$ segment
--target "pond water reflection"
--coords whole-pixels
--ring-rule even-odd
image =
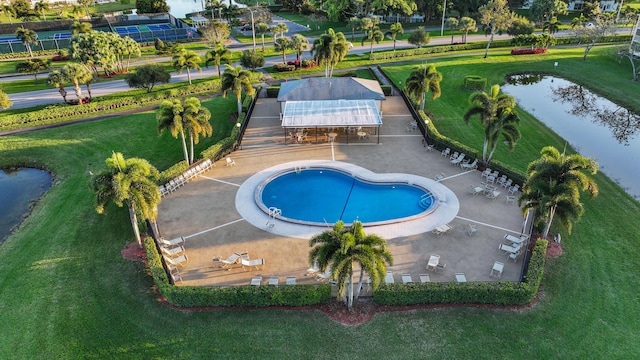
[[[613,103],[592,93],[580,86],[563,79],[537,75],[529,77],[513,77],[512,81],[502,86],[503,91],[514,96],[520,106],[568,141],[573,147],[583,155],[595,158],[600,166],[600,170],[614,180],[631,195],[640,200],[640,117]]]
[[[46,171],[29,168],[19,168],[21,169],[4,170],[0,169],[0,243],[4,241],[10,234],[12,230],[22,222],[25,216],[29,214],[33,205],[49,188],[52,182],[52,176]]]

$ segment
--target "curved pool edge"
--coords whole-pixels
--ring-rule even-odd
[[[427,216],[407,220],[390,224],[365,226],[367,232],[379,235],[387,239],[415,235],[431,231],[441,225],[451,222],[456,216],[459,210],[459,201],[455,194],[447,187],[433,180],[416,175],[401,173],[376,173],[356,165],[344,162],[325,160],[307,160],[284,163],[269,168],[255,174],[242,183],[236,194],[236,209],[245,220],[256,227],[278,235],[304,239],[308,239],[326,229],[320,226],[295,224],[275,219],[275,226],[268,228],[269,216],[261,210],[255,202],[255,189],[267,179],[284,170],[298,167],[323,166],[335,168],[379,181],[404,181],[429,189],[438,197],[439,202],[435,210]]]

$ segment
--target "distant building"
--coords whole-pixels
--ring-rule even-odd
[[[617,11],[618,6],[618,2],[614,0],[601,0],[600,3],[600,7],[603,12],[610,12]],[[574,0],[568,2],[568,6],[567,10],[572,11],[580,11],[584,8],[585,0]],[[525,0],[520,8],[527,9],[531,8],[531,6],[534,0]]]

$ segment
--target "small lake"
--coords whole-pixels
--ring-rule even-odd
[[[185,15],[189,13],[201,12],[204,9],[206,2],[205,0],[166,0],[167,5],[170,7],[170,12],[174,17],[179,18],[185,18]],[[231,3],[236,5],[241,8],[245,7],[246,5],[236,3],[235,1],[231,0]],[[229,4],[229,0],[221,0],[227,7]]]
[[[599,163],[600,171],[615,181],[629,194],[640,200],[640,117],[603,98],[597,96],[580,86],[565,80],[548,76],[523,75],[513,77],[501,90],[515,97],[519,106],[531,113],[539,120],[568,141],[571,146],[584,156],[595,158]]]
[[[12,230],[18,226],[30,212],[32,207],[38,200],[50,187],[52,183],[52,179],[51,174],[43,170],[28,168],[21,168],[13,170],[6,170],[0,169],[0,244],[11,234]]]

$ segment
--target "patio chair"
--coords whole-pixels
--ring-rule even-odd
[[[387,271],[386,274],[385,279],[385,283],[388,284],[392,284],[394,283],[393,272],[391,271]]]
[[[504,263],[497,261],[495,261],[492,268],[490,273],[490,277],[494,277],[494,276],[500,279],[503,272],[504,264]]]
[[[486,178],[491,174],[492,170],[490,168],[486,168],[481,174],[481,178]]]
[[[228,166],[231,167],[235,166],[235,162],[231,157],[227,157],[226,160],[226,165],[224,166]]]
[[[419,274],[420,282],[423,283],[427,283],[431,282],[430,277],[428,274]]]
[[[426,269],[435,271],[440,263],[440,255],[435,254],[431,254],[429,259],[427,263]]]
[[[469,236],[471,236],[477,232],[477,228],[476,225],[470,224],[468,224],[468,231],[467,231]]]
[[[442,149],[441,156],[446,157],[450,155],[450,148],[447,148],[443,150]]]
[[[518,261],[517,260],[520,255],[522,251],[522,249],[519,249],[519,250],[513,253],[510,253],[507,257],[509,258],[507,259],[513,260],[514,263]]]
[[[460,164],[464,159],[465,155],[464,153],[461,153],[457,158],[450,161],[451,164],[455,166]]]
[[[452,160],[456,159],[459,155],[459,152],[458,151],[454,151],[454,153],[450,155],[449,159]]]
[[[165,255],[171,257],[176,257],[180,255],[181,254],[185,253],[185,249],[184,246],[180,245],[180,246],[173,247],[169,247],[161,246],[161,252]]]
[[[464,163],[461,165],[462,169],[467,170],[473,170],[477,169],[477,164],[478,160],[476,158],[473,162],[469,163]]]
[[[444,173],[440,172],[442,173],[437,174],[434,179],[437,181],[438,181],[442,180],[445,176]]]
[[[268,284],[271,285],[277,286],[279,283],[279,277],[275,276],[273,276],[269,278]]]
[[[446,268],[446,264],[440,263],[439,262],[434,271],[434,273],[437,273],[445,270]]]
[[[492,199],[490,200],[494,200],[496,199],[500,196],[501,192],[495,190],[487,194],[487,198]]]
[[[412,278],[410,274],[402,274],[401,276],[403,284],[412,284],[413,282]]]
[[[220,268],[226,268],[230,271],[230,265],[237,264],[240,258],[241,258],[241,254],[235,252],[225,260],[220,260],[221,263]]]
[[[519,191],[519,186],[520,185],[516,184],[510,188],[509,189],[508,191],[510,195],[515,195],[515,193]]]
[[[182,278],[177,267],[172,265],[168,265],[169,274],[172,280],[172,283],[175,284],[177,280],[181,280],[180,281],[182,284],[183,282]]]
[[[294,276],[287,276],[286,279],[286,285],[295,285],[296,283],[296,277]]]
[[[507,205],[510,204],[510,203],[515,205],[515,203],[516,197],[512,195],[507,195],[506,198],[506,203]]]
[[[502,186],[506,189],[510,188],[512,184],[513,181],[510,179],[506,179],[508,180],[503,183],[502,182]]]
[[[324,272],[316,275],[316,280],[321,282],[324,281],[328,281],[331,277],[331,269],[329,268],[327,268]]]
[[[503,175],[496,180],[497,184],[500,185],[504,184],[507,180],[507,176],[503,174]]]
[[[305,275],[303,276],[307,276],[314,275],[320,271],[317,263],[318,262],[314,263],[312,267],[306,270]]]
[[[167,240],[161,237],[159,238],[159,242],[161,246],[171,247],[178,246],[184,246],[185,242],[185,238],[181,236],[181,237],[170,240]]]
[[[250,260],[241,259],[241,264],[244,271],[247,271],[245,267],[249,267],[249,268],[253,267],[257,270],[259,270],[259,266],[264,266],[266,260],[262,259],[258,259]]]
[[[260,286],[262,281],[262,276],[256,276],[251,279],[250,284],[252,286]]]
[[[456,282],[461,283],[466,283],[467,281],[466,277],[464,273],[455,273],[455,278]]]
[[[167,264],[175,266],[184,266],[184,265],[188,260],[188,258],[186,254],[174,258],[167,256],[163,256],[164,259]]]

